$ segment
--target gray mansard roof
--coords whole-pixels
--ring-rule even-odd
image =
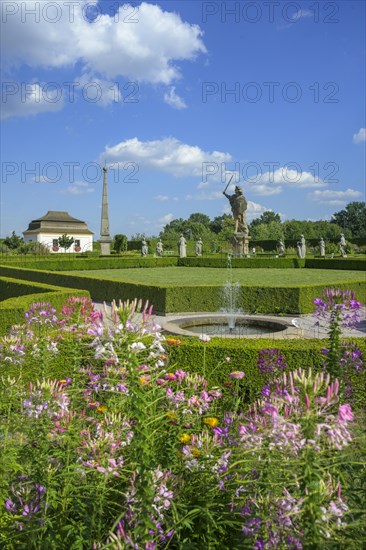
[[[71,234],[84,234],[93,235],[94,233],[89,230],[85,222],[77,219],[69,215],[68,212],[62,211],[48,211],[45,215],[30,222],[27,230],[22,233],[25,235],[42,233]]]

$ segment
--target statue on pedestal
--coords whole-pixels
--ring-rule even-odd
[[[195,249],[196,256],[202,256],[202,251],[203,243],[201,239],[200,239],[196,242]]]
[[[280,255],[284,255],[285,253],[285,246],[282,240],[281,239],[278,243],[277,250],[278,250],[278,254]]]
[[[156,255],[160,257],[163,256],[163,244],[160,238],[156,246]]]
[[[325,257],[325,243],[323,238],[321,238],[319,242],[319,253],[320,257]]]
[[[247,256],[249,253],[249,232],[246,218],[247,202],[240,186],[235,186],[235,193],[232,195],[227,194],[226,191],[231,181],[232,177],[223,192],[224,196],[229,200],[233,217],[235,222],[235,227],[233,236],[231,242],[236,256]]]
[[[182,258],[186,257],[186,240],[183,235],[184,234],[181,234],[178,243],[178,247],[179,257]]]
[[[146,240],[143,240],[142,243],[141,254],[143,257],[147,255],[148,253],[148,246]]]

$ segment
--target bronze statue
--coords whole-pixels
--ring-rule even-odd
[[[223,192],[223,193],[228,199],[230,203],[233,217],[235,221],[235,233],[241,233],[248,234],[248,227],[246,219],[247,202],[243,194],[243,192],[240,186],[235,186],[235,193],[232,195],[227,194],[226,191],[230,183],[230,181]]]

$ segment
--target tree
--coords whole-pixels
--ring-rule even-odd
[[[267,225],[272,222],[277,222],[281,223],[281,220],[280,215],[272,211],[264,211],[260,217],[253,220],[250,225],[250,229],[261,224],[265,224]]]
[[[123,251],[127,251],[127,244],[128,240],[126,235],[122,234],[116,234],[114,237],[113,248],[116,252],[116,253],[120,254],[122,250]]]
[[[233,218],[232,216],[227,214],[223,214],[222,216],[218,216],[214,218],[211,222],[209,227],[212,232],[216,234],[220,234],[223,230],[224,232],[229,226],[231,229],[231,233],[233,233],[235,227],[235,223]]]
[[[17,235],[16,234],[13,230],[11,236],[5,238],[3,242],[7,247],[13,250],[17,249],[24,242],[23,238]]]
[[[197,223],[201,223],[203,225],[207,228],[209,228],[211,220],[210,221],[210,217],[202,213],[194,213],[189,216],[188,221],[189,222]]]
[[[345,208],[345,209],[335,213],[332,217],[331,222],[340,225],[344,230],[347,228],[352,232],[353,237],[366,237],[366,202],[350,202]]]
[[[58,243],[61,248],[64,248],[65,252],[69,249],[74,242],[74,238],[72,237],[67,236],[67,234],[65,234],[58,238]]]

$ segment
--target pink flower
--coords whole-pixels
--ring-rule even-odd
[[[230,378],[235,379],[240,379],[244,378],[245,374],[243,371],[235,371],[231,373],[230,374]]]
[[[212,339],[208,336],[209,335],[203,334],[199,336],[199,338],[202,342],[207,343]]]
[[[353,415],[350,404],[345,404],[338,407],[338,418],[342,421],[353,421]]]

